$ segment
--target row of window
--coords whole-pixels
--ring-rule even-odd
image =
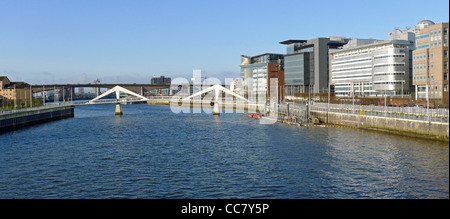
[[[382,73],[374,73],[375,76],[386,76],[388,75],[401,76],[405,75],[405,72],[386,72]]]
[[[376,46],[364,49],[356,50],[345,52],[335,53],[333,58],[344,57],[367,54],[372,51],[379,50],[387,48],[399,48],[404,50],[405,53],[407,51],[407,47],[406,47],[403,45],[395,45],[391,44],[389,45],[384,45]]]
[[[427,70],[427,65],[425,64],[415,64],[417,65],[413,65],[413,68],[414,72],[417,71]],[[434,63],[430,63],[429,69],[432,70],[434,69]]]
[[[349,75],[345,75],[333,76],[332,79],[334,80],[351,79],[359,78],[364,77],[372,77],[372,73],[365,73],[367,74]],[[374,76],[404,76],[405,74],[405,72],[381,72],[377,73],[374,73]]]
[[[389,58],[394,57],[394,58],[401,57],[405,57],[405,54],[401,54],[399,55],[391,55],[377,56],[373,58],[376,59]]]
[[[428,38],[430,38],[432,41],[434,37],[434,41],[435,40],[439,38],[440,40],[441,36],[441,28],[437,29],[435,29],[425,33],[419,34],[416,36],[416,40],[420,40]],[[447,28],[444,28],[444,34],[443,32],[444,37],[446,36],[448,32]]]
[[[351,87],[350,87],[338,86],[340,87],[335,87],[335,91],[351,91]],[[364,86],[364,91],[367,91],[365,92],[372,90],[372,86]],[[354,91],[357,92],[359,92],[363,90],[361,89],[360,91],[359,87],[354,87]]]
[[[396,67],[405,66],[405,64],[403,63],[396,63],[394,64],[378,64],[374,65],[375,68],[379,67],[383,67],[396,66]]]
[[[354,59],[346,61],[334,61],[333,59],[332,65],[341,65],[354,63],[359,62],[363,62],[370,61],[373,59],[370,57],[368,58]]]
[[[14,93],[12,92],[2,92],[4,93],[0,93],[0,96],[9,97],[14,97]]]
[[[427,60],[427,54],[425,53],[419,53],[421,54],[416,54],[413,56],[413,60],[416,61],[423,60]],[[434,57],[434,53],[432,52],[430,52],[429,57],[429,59],[433,59]]]
[[[432,48],[437,48],[446,47],[448,46],[448,42],[447,38],[444,38],[444,41],[442,46],[442,42],[439,38],[439,40],[423,43],[419,44],[418,43],[416,48],[417,50],[421,49]]]
[[[443,88],[443,92],[448,92],[448,84],[444,84],[443,86],[440,84],[439,85],[429,86],[429,91],[430,89],[431,93],[435,91],[440,92],[441,89]],[[426,85],[419,85],[421,86],[417,86],[417,89],[418,93],[422,93],[426,92]]]
[[[419,74],[421,75],[418,75],[414,76],[414,80],[417,82],[426,82],[427,80],[427,76],[425,75]],[[434,81],[434,76],[432,73],[429,77],[430,81]]]
[[[351,60],[345,61],[333,61],[332,64],[338,66],[336,65],[341,65],[354,63],[361,62],[371,61],[373,59],[370,57],[366,58],[354,59]],[[392,58],[396,58],[405,57],[405,54],[400,54],[396,55],[389,55],[375,56],[374,59]]]
[[[344,72],[347,71],[364,70],[371,70],[372,68],[372,66],[363,66],[361,67],[357,67],[345,68],[332,70],[332,73]],[[404,63],[400,63],[388,64],[384,63],[382,64],[378,64],[374,65],[374,68],[389,67],[404,67],[405,65]]]
[[[378,81],[374,82],[374,84],[381,85],[398,85],[405,84],[405,82],[403,81],[389,82],[381,81]]]
[[[426,82],[427,80],[427,76],[424,74],[419,74],[414,76],[414,80],[417,82]],[[444,81],[448,80],[448,73],[444,73],[443,81],[444,79]],[[429,81],[434,81],[434,74],[430,74],[430,76],[428,78],[431,80]]]

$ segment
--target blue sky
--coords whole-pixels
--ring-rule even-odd
[[[204,76],[223,78],[240,76],[240,55],[244,54],[252,56],[268,52],[285,53],[285,47],[278,42],[290,39],[307,39],[330,36],[344,36],[352,38],[364,38],[387,39],[388,33],[396,27],[403,29],[407,26],[412,27],[418,22],[426,18],[438,23],[449,21],[449,4],[447,0],[410,1],[402,0],[389,1],[381,0],[377,1],[355,0],[328,1],[249,0],[243,1],[193,0],[189,1],[173,0],[158,1],[144,0],[0,0],[0,75],[5,75],[14,81],[25,81],[33,84],[40,83],[78,83],[91,82],[96,78],[100,78],[102,82],[148,83],[151,76],[158,75],[191,78],[193,69],[202,69]]]

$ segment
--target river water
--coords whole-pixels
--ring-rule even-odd
[[[209,114],[173,114],[168,106],[142,105],[123,105],[124,116],[114,117],[114,105],[76,106],[74,118],[43,124],[0,135],[0,198],[206,198],[277,198],[300,199],[385,198],[449,198],[449,146],[445,143],[392,135],[371,131],[346,128],[299,127],[282,124],[261,125],[258,120],[251,119],[245,114],[222,114],[219,118]]]

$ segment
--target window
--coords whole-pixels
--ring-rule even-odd
[[[434,63],[430,63],[430,70],[433,70],[434,68]]]
[[[444,58],[448,58],[448,50],[444,50]]]
[[[430,54],[430,59],[433,59],[434,57],[434,53],[432,51]]]
[[[448,80],[448,73],[444,73],[444,80]]]
[[[448,62],[444,62],[444,69],[448,69]]]
[[[444,84],[443,88],[444,92],[448,92],[448,84]]]

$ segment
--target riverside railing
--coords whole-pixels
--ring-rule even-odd
[[[47,109],[64,106],[69,106],[74,104],[67,102],[69,103],[53,103],[45,105],[46,106],[31,107],[19,109],[4,110],[0,109],[0,115],[12,114],[15,113],[26,112],[38,110]]]
[[[309,121],[309,116],[307,112],[307,105],[298,103],[294,103],[290,102],[292,103],[282,103],[278,104],[278,112],[282,117],[283,115],[287,118],[278,118],[282,120],[287,120],[297,122],[305,122]]]
[[[315,103],[310,106],[310,111],[332,112],[373,116],[395,118],[426,121],[434,122],[449,123],[449,109],[429,109],[421,107],[401,107],[383,106],[367,105],[345,104],[332,104],[328,107],[328,103]]]

